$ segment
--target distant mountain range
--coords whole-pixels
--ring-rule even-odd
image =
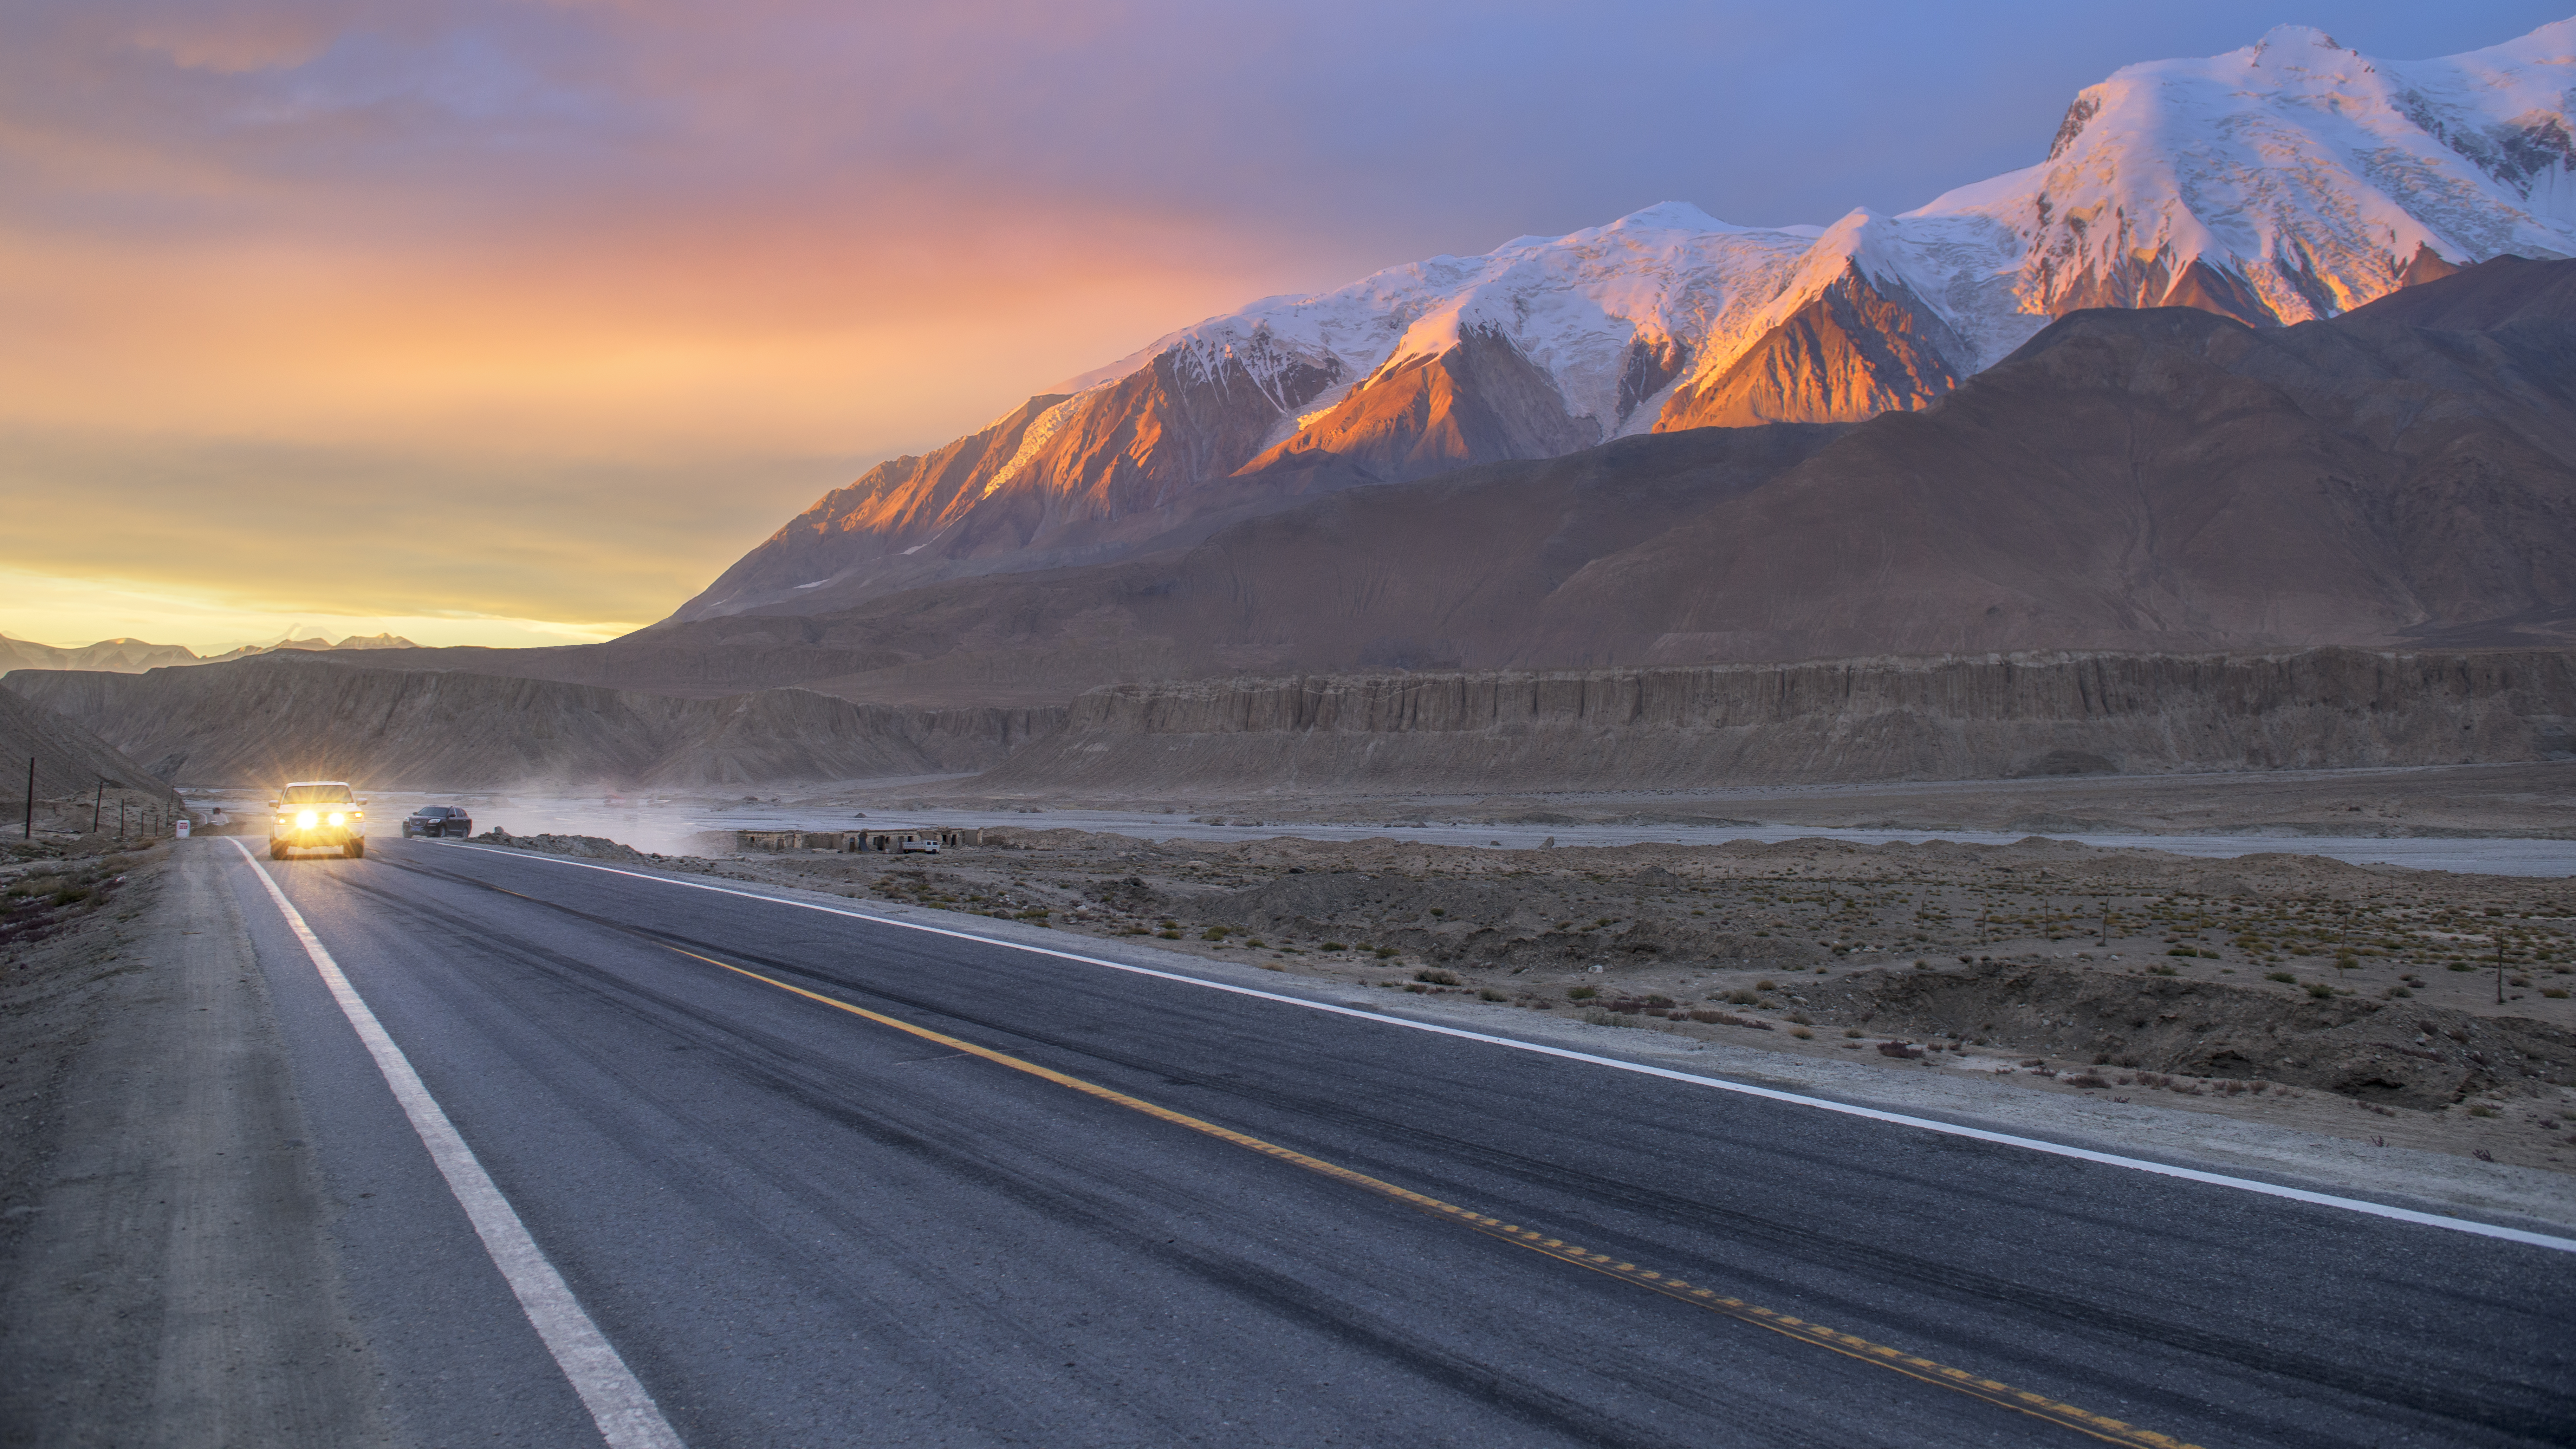
[[[281,651],[315,651],[415,649],[421,646],[388,632],[372,636],[351,636],[335,643],[319,638],[286,638],[269,645],[243,645],[218,655],[200,656],[183,646],[155,644],[131,638],[113,638],[77,648],[50,646],[0,635],[0,672],[20,668],[61,669],[139,674],[154,668],[223,662]]]
[[[2192,653],[2351,645],[2453,649],[2576,646],[2576,262],[2497,258],[2327,320],[2264,329],[2196,308],[2096,309],[2073,313],[1926,409],[1843,423],[1698,428],[1624,438],[1558,458],[1481,464],[1415,482],[1343,489],[1228,524],[1196,543],[1102,564],[945,579],[824,613],[723,615],[646,630],[603,644],[535,650],[427,649],[404,664],[707,696],[791,684],[860,701],[943,706],[1059,703],[1102,683],[1408,670],[1601,668],[2068,650]],[[365,658],[333,652],[300,657],[324,669]]]
[[[1858,210],[1829,226],[1739,228],[1674,202],[1564,237],[1522,237],[1480,257],[1436,257],[1321,294],[1270,298],[1186,329],[1018,406],[989,426],[922,457],[896,458],[819,500],[672,615],[669,625],[742,613],[820,615],[958,577],[1107,563],[1194,545],[1229,525],[1352,486],[1418,480],[1470,465],[1561,457],[1622,439],[1715,426],[1846,423],[1928,408],[2062,318],[2085,309],[2183,307],[2267,329],[2336,317],[2397,290],[2502,256],[2576,256],[2576,150],[2565,111],[2576,76],[2576,19],[2483,51],[2426,62],[2375,61],[2299,26],[2223,56],[2130,66],[2076,96],[2040,164],[1951,192],[1900,216]]]

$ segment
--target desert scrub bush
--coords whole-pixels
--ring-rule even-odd
[[[2412,993],[2410,989],[2403,985],[2391,985],[2383,994],[2388,999],[2406,999],[2411,997]]]
[[[2332,997],[2335,993],[2334,988],[2326,983],[2320,982],[2312,982],[2305,985],[2304,989],[2312,998],[2323,999]]]
[[[1381,960],[1391,959],[1399,954],[1398,949],[1387,946],[1381,946],[1376,948],[1374,954]]]
[[[1184,939],[1182,931],[1166,929],[1155,933],[1158,939],[1173,940],[1179,940]]]
[[[1345,943],[1329,940],[1321,943],[1319,950],[1330,952],[1347,949]]]
[[[1460,976],[1445,970],[1425,967],[1414,972],[1414,979],[1418,982],[1444,986],[1457,986],[1462,984]]]
[[[2468,1107],[2468,1115],[2481,1118],[2491,1118],[2499,1115],[2497,1108],[2484,1104],[2479,1104]]]
[[[1814,1038],[1814,1032],[1802,1026],[1792,1029],[1790,1034],[1797,1039],[1810,1040]]]
[[[2154,964],[2147,967],[2148,973],[2163,976],[2176,976],[2180,974],[2177,968],[2162,964]]]
[[[2556,987],[2542,988],[2541,993],[2545,998],[2556,999],[2567,999],[2570,993],[2567,989]]]
[[[1508,994],[1491,987],[1480,988],[1477,994],[1480,1000],[1491,1002],[1501,1002],[1509,1000]]]
[[[1846,1028],[1842,1034],[1846,1039],[1861,1039],[1866,1035],[1860,1028]]]
[[[1580,1001],[1594,999],[1598,994],[1598,988],[1587,985],[1572,987],[1567,991],[1567,995],[1570,1000]]]
[[[1215,925],[1206,928],[1201,935],[1201,939],[1209,941],[1224,941],[1231,932],[1230,928],[1222,925]]]
[[[2285,984],[2297,984],[2297,979],[2292,973],[2281,971],[2266,972],[2264,979]]]

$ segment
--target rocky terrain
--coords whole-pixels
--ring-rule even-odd
[[[712,698],[674,697],[452,671],[372,670],[281,658],[125,675],[17,670],[0,693],[54,709],[164,779],[199,787],[262,787],[286,778],[349,778],[375,789],[670,788],[964,775],[947,792],[985,800],[1207,796],[1289,802],[1394,793],[1688,791],[1792,782],[1953,780],[2539,762],[2576,756],[2576,654],[2326,650],[2219,656],[2055,655],[1549,673],[1387,674],[1103,687],[1067,708],[900,709],[791,689]]]
[[[40,703],[0,687],[0,813],[13,822],[22,820],[27,800],[27,762],[35,762],[35,795],[41,810],[46,802],[76,798],[86,808],[101,784],[168,805],[176,802],[167,782],[116,749],[88,727]]]
[[[297,778],[348,779],[371,788],[493,788],[538,782],[563,786],[692,785],[952,773],[993,764],[1031,734],[1060,724],[1060,710],[915,711],[864,705],[802,690],[774,690],[727,698],[673,698],[531,679],[332,665],[297,656],[272,656],[235,663],[158,669],[142,675],[13,670],[0,693],[18,709],[33,702],[91,725],[160,779],[207,786],[264,787]]]
[[[1251,965],[1427,1007],[1449,1002],[1907,1072],[1966,1073],[2031,1092],[2164,1104],[2564,1171],[2576,1168],[2576,901],[2563,880],[2458,876],[2352,865],[2289,854],[2212,861],[2035,839],[2011,846],[1854,846],[1832,841],[1504,851],[1401,841],[1158,842],[1056,829],[998,829],[985,845],[927,858],[798,851],[686,859],[636,856],[608,840],[547,841],[553,849],[988,917]]]
[[[1118,686],[1082,695],[1061,732],[1039,739],[965,788],[1000,795],[1023,791],[1116,793],[1668,789],[1793,781],[1932,779],[2536,760],[2576,755],[2576,656],[2558,653],[2389,653],[2332,649],[2272,655],[2178,657],[2089,655],[1531,674],[1420,674]]]

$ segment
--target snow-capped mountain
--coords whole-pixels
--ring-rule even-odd
[[[1164,337],[1126,359],[1075,379],[929,456],[897,458],[820,500],[674,615],[675,621],[755,610],[811,613],[956,575],[1050,567],[1183,543],[1227,522],[1336,486],[1417,478],[1475,463],[1559,455],[1639,432],[1784,421],[1837,422],[1926,406],[2069,310],[2187,305],[2267,327],[2330,317],[2406,285],[2502,254],[2576,256],[2576,148],[2566,112],[2576,80],[2576,19],[2482,51],[2431,61],[2374,61],[2307,27],[2278,28],[2253,46],[2218,57],[2132,65],[2076,96],[2043,161],[1892,217],[1860,209],[1827,227],[1741,228],[1671,202],[1565,237],[1521,237],[1479,257],[1434,257],[1322,294],[1274,297]]]

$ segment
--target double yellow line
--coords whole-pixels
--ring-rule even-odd
[[[2164,1449],[2198,1449],[2182,1441],[1859,1337],[1815,1324],[1511,1223],[1052,1069],[678,947],[665,947],[678,954],[832,1008],[1302,1168],[1530,1250],[1900,1374],[2049,1422],[2109,1443]]]

